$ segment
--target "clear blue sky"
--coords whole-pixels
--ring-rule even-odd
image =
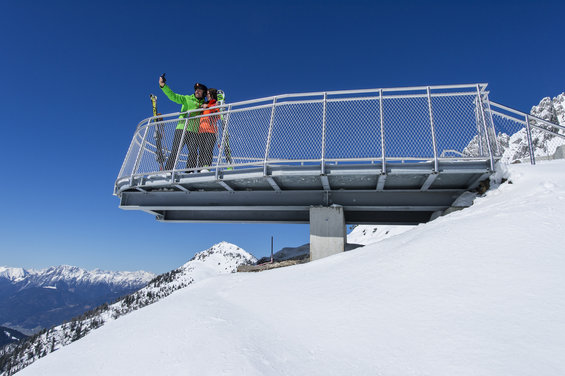
[[[565,91],[565,59],[564,28],[565,1],[254,1],[151,1],[51,1],[4,1],[0,23],[2,88],[0,95],[2,134],[2,167],[0,237],[0,265],[40,268],[64,263],[92,269],[168,271],[186,262],[195,253],[225,239],[260,257],[269,252],[271,234],[275,235],[275,249],[308,243],[308,225],[174,224],[156,222],[150,214],[118,210],[118,199],[112,195],[113,185],[138,121],[152,114],[148,94],[157,93],[161,112],[177,112],[180,106],[168,101],[157,87],[158,76],[166,71],[169,85],[177,92],[189,94],[195,81],[224,89],[232,101],[291,92],[488,82],[492,99],[527,112],[544,96],[554,96]]]

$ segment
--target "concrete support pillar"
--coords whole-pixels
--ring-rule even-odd
[[[337,253],[344,252],[346,243],[346,231],[343,207],[338,205],[333,205],[330,207],[310,207],[310,259],[314,260],[326,257]]]

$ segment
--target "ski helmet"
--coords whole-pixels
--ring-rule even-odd
[[[205,92],[203,93],[206,94],[207,90],[208,90],[206,85],[200,83],[196,83],[194,86],[194,90],[201,89]]]

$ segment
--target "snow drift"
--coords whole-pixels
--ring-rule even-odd
[[[462,375],[565,375],[565,262],[563,221],[565,210],[565,161],[553,161],[534,166],[513,164],[505,174],[510,180],[476,201],[473,206],[371,245],[311,263],[254,274],[231,274],[208,278],[176,292],[159,302],[111,322],[78,341],[47,356],[22,371],[20,375],[121,375],[126,374],[151,375]]]

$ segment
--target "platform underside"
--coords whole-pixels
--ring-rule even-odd
[[[460,161],[441,161],[435,173],[433,162],[413,163],[387,163],[384,172],[380,164],[326,165],[322,175],[320,164],[302,166],[284,165],[253,168],[244,168],[227,171],[188,174],[176,173],[174,177],[169,173],[149,174],[118,180],[115,191],[120,198],[120,208],[128,210],[140,210],[153,214],[160,221],[198,222],[308,223],[310,206],[343,205],[346,224],[416,224],[428,221],[434,212],[445,210],[465,191],[475,188],[492,173],[489,160]]]

